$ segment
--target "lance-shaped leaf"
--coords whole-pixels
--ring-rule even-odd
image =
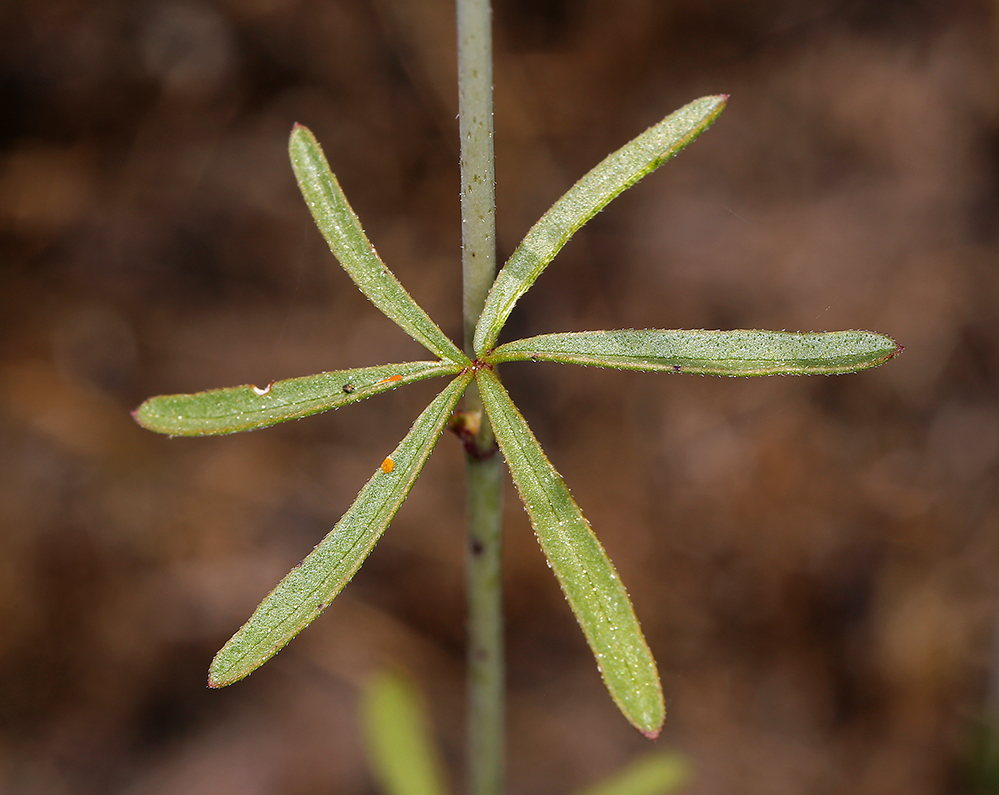
[[[494,346],[500,332],[518,299],[525,293],[572,235],[615,197],[674,156],[706,130],[723,109],[728,97],[719,95],[700,98],[674,112],[620,149],[610,154],[563,195],[530,230],[498,275],[489,293],[475,331],[474,350],[479,357]]]
[[[648,737],[657,737],[665,716],[665,706],[655,662],[642,633],[629,598],[616,571],[560,476],[548,460],[534,435],[493,371],[483,367],[476,376],[485,407],[499,444],[544,552],[596,658],[603,679],[612,697],[627,719]]]
[[[432,362],[412,362],[329,372],[274,382],[263,388],[247,385],[188,394],[167,395],[150,398],[132,413],[139,425],[157,432],[179,436],[219,435],[260,428],[322,412],[352,403],[407,383],[460,372],[462,365],[448,360]]]
[[[395,673],[381,672],[367,685],[362,702],[366,747],[370,763],[385,795],[446,795],[448,790],[444,782],[443,767],[432,735],[429,718],[420,693],[408,678]]]
[[[352,505],[321,543],[297,566],[293,569],[261,603],[246,624],[240,628],[214,659],[210,668],[209,683],[210,687],[222,687],[243,678],[264,663],[321,613],[352,577],[391,521],[407,495],[435,445],[455,405],[471,379],[470,373],[464,373],[451,382],[418,417],[409,433],[364,486]]]
[[[901,346],[888,336],[868,331],[847,331],[804,333],[757,330],[712,331],[708,330],[662,330],[646,329],[558,333],[527,338],[502,345],[488,355],[487,360],[495,363],[520,360],[551,361],[629,370],[737,376],[840,374],[868,369],[884,363],[902,351]]]
[[[312,133],[304,126],[296,124],[290,136],[289,149],[292,166],[302,193],[316,223],[337,259],[362,293],[379,309],[412,337],[440,357],[467,364],[466,357],[413,299],[381,259],[365,234],[356,215],[350,206],[319,145]]]

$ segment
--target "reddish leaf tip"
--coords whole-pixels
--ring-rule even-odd
[[[640,730],[641,734],[650,740],[656,740],[660,734],[662,729],[662,724],[654,729],[649,731],[644,731]]]

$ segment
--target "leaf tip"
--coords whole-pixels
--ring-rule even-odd
[[[307,138],[314,137],[308,127],[297,122],[294,122],[289,138],[290,144],[294,144],[296,141],[304,136]]]
[[[887,335],[871,332],[876,334],[883,341],[882,354],[877,358],[872,360],[868,367],[875,367],[886,363],[899,356],[904,350],[904,346],[892,337]]]
[[[656,740],[659,736],[663,727],[662,721],[658,726],[652,729],[648,730],[644,730],[640,729],[641,734],[650,740]]]
[[[231,670],[227,671],[224,665],[219,658],[222,653],[221,650],[213,660],[210,666],[207,683],[208,689],[220,689],[226,687],[242,678],[247,674],[237,675],[233,675]]]
[[[212,662],[208,673],[207,686],[210,689],[220,689],[230,683],[222,678],[217,670],[218,664],[217,656]]]
[[[157,430],[149,424],[147,417],[148,409],[151,399],[145,401],[129,413],[133,420],[141,427],[148,430]]]
[[[659,736],[665,723],[666,711],[665,703],[662,697],[661,686],[657,691],[659,697],[656,704],[643,716],[633,716],[632,723],[645,738],[655,741]]]
[[[724,93],[713,96],[717,104],[709,115],[708,126],[716,120],[717,118],[726,107],[731,95],[727,93]]]

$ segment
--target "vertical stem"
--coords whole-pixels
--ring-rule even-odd
[[[481,420],[479,432],[467,449],[468,527],[467,579],[468,605],[468,795],[500,795],[503,789],[505,748],[504,676],[501,559],[502,468],[489,422],[484,415],[478,389],[473,381],[466,399],[466,411],[479,413]],[[458,41],[459,125],[461,148],[461,190],[464,342],[467,353],[474,358],[472,343],[474,329],[496,272],[491,19],[489,0],[456,0]]]
[[[503,475],[500,456],[494,455],[484,460],[475,460],[470,455],[467,464],[469,543],[467,555],[468,627],[468,795],[499,795],[503,791],[505,752],[504,664],[501,571],[501,515]]]
[[[461,167],[461,188],[464,339],[467,353],[472,356],[471,343],[475,326],[494,278],[496,267],[495,242],[495,182],[494,165],[491,18],[489,0],[457,0],[460,159]]]

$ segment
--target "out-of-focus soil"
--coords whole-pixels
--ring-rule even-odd
[[[697,144],[613,204],[574,238],[514,312],[504,338],[552,331],[636,327],[876,329],[896,336],[906,353],[881,369],[853,376],[740,380],[609,372],[541,364],[506,365],[503,377],[623,575],[661,669],[670,712],[658,747],[684,750],[696,769],[691,795],[972,792],[971,738],[996,704],[999,567],[999,250],[999,9],[983,2],[495,0],[499,251],[505,257],[546,206],[600,158],[681,104],[706,93],[731,93],[729,109]],[[460,334],[460,245],[453,6],[448,2],[390,0],[8,0],[0,13],[0,792],[81,795],[374,793],[356,723],[358,685],[383,664],[404,664],[426,688],[453,780],[464,775],[462,454],[456,438],[445,436],[396,521],[347,590],[316,623],[256,675],[222,692],[205,689],[207,662],[273,584],[323,536],[440,385],[426,382],[323,416],[243,436],[175,441],[140,430],[128,414],[144,397],[415,358],[426,354],[364,300],[329,254],[298,195],[285,154],[293,122],[312,127],[376,247],[403,282],[450,335]],[[650,748],[616,712],[511,489],[506,503],[511,793],[572,793]]]

